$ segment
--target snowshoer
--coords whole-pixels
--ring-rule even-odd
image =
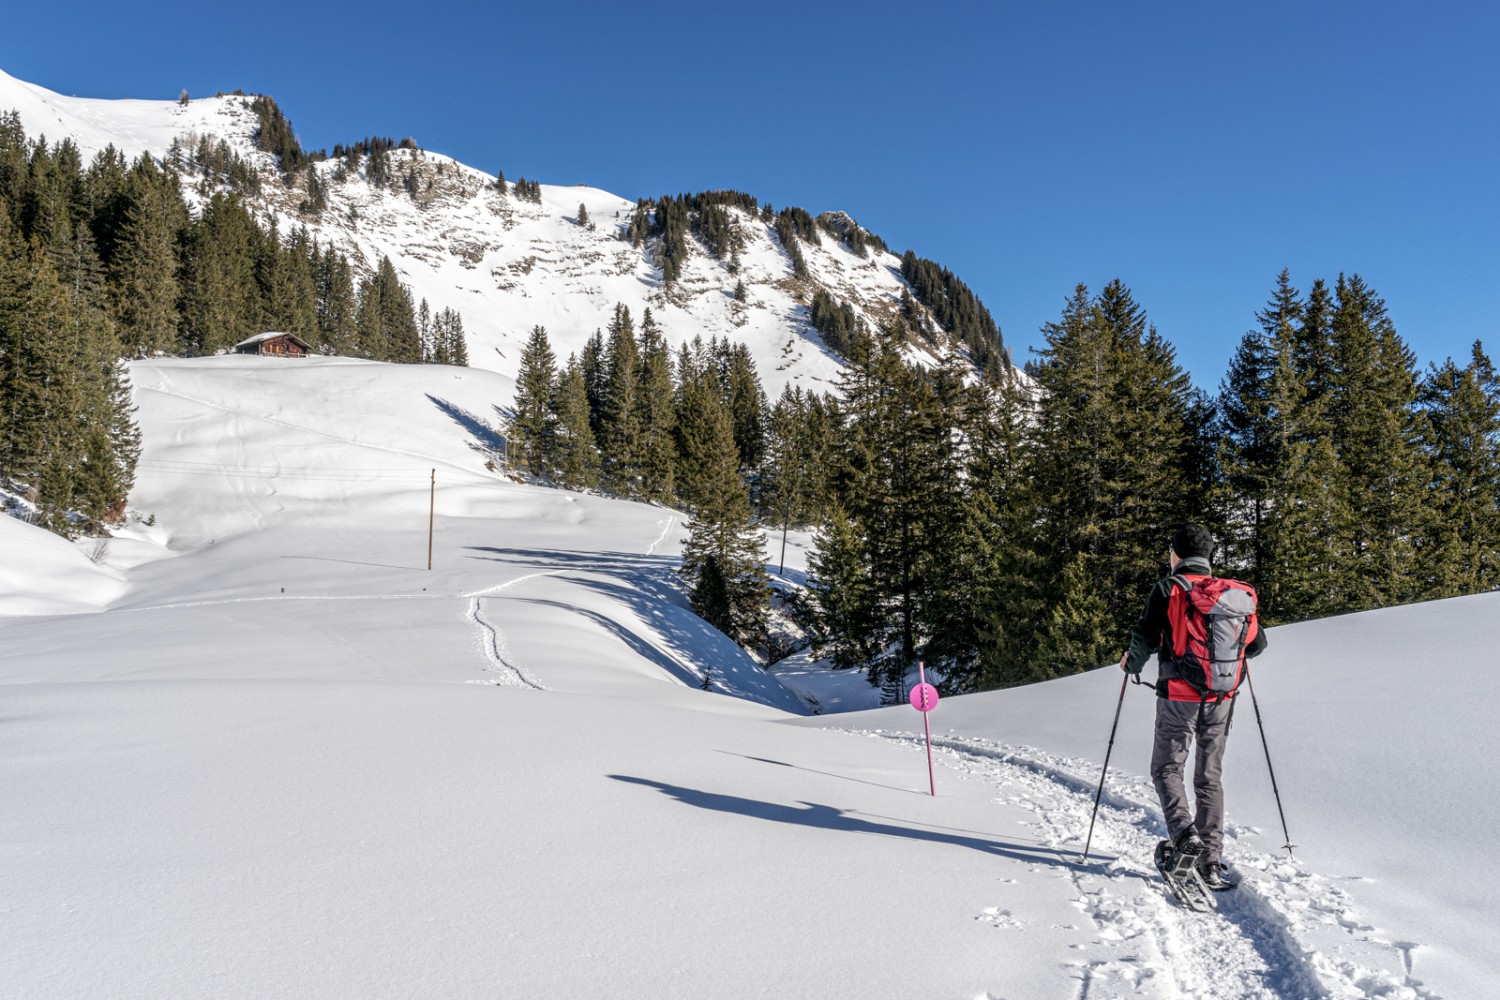
[[[1244,673],[1244,659],[1261,653],[1268,643],[1257,617],[1255,592],[1242,582],[1213,578],[1210,559],[1214,544],[1212,534],[1201,525],[1189,524],[1174,533],[1168,553],[1172,573],[1154,585],[1119,666],[1127,673],[1138,676],[1152,653],[1159,654],[1158,698],[1151,772],[1171,841],[1163,845],[1169,856],[1196,855],[1196,868],[1206,888],[1221,891],[1233,887],[1222,864],[1224,805],[1221,772],[1236,690]],[[1184,782],[1184,767],[1192,744],[1197,743],[1194,773],[1194,808],[1189,809]]]

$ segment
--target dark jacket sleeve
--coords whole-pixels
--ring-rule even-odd
[[[1256,633],[1254,638],[1246,645],[1245,652],[1247,657],[1254,657],[1259,655],[1266,647],[1268,643],[1265,630],[1262,626],[1257,615],[1256,618]]]
[[[1133,628],[1125,665],[1126,671],[1133,674],[1140,673],[1151,656],[1160,650],[1167,631],[1167,607],[1172,585],[1169,579],[1158,582],[1149,593],[1141,617]]]

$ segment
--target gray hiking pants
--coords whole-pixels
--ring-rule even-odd
[[[1224,800],[1221,778],[1223,756],[1227,740],[1231,701],[1203,704],[1158,698],[1151,775],[1162,809],[1170,838],[1175,839],[1184,830],[1192,826],[1206,845],[1203,861],[1219,861],[1223,842]],[[1194,796],[1196,810],[1190,810],[1187,801],[1183,773],[1190,747],[1196,741]]]

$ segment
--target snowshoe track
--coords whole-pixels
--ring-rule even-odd
[[[1226,833],[1225,857],[1244,878],[1239,888],[1217,895],[1218,913],[1193,913],[1172,902],[1152,865],[1152,851],[1164,834],[1151,785],[1142,779],[1111,774],[1102,797],[1088,865],[1080,860],[1098,778],[1097,764],[981,739],[933,738],[935,759],[967,776],[994,785],[999,803],[1031,812],[1038,839],[1074,863],[1057,871],[1107,956],[1072,964],[1081,1000],[1130,997],[1197,998],[1204,1000],[1312,1000],[1375,997],[1396,1000],[1441,1000],[1412,977],[1411,942],[1389,940],[1354,916],[1347,893],[1331,879],[1282,858],[1239,849],[1234,825]],[[876,731],[859,733],[922,749],[921,737]],[[1024,920],[1024,915],[998,910],[1009,920]]]

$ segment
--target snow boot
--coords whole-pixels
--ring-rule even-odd
[[[1171,844],[1176,855],[1195,857],[1203,853],[1206,846],[1193,827],[1188,827],[1179,833]]]
[[[1198,873],[1205,886],[1212,891],[1221,892],[1233,889],[1238,884],[1230,878],[1228,867],[1221,861],[1201,862],[1197,867]]]

